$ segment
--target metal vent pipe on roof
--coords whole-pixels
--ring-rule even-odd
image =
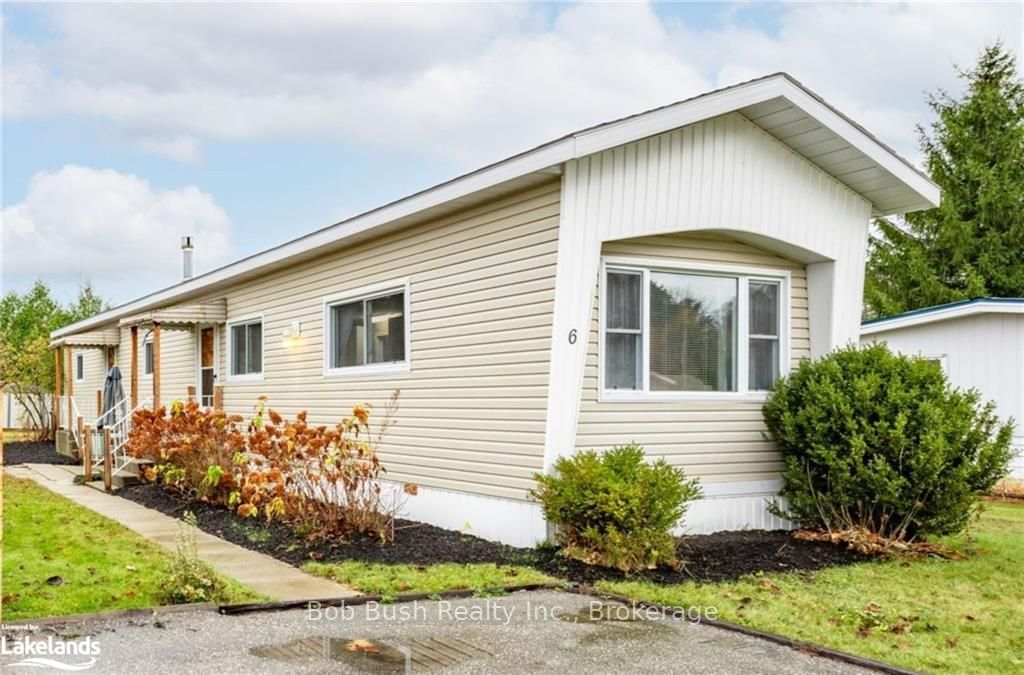
[[[192,236],[182,236],[181,243],[183,266],[183,280],[187,280],[192,278],[194,274],[194,261],[193,257],[194,251]]]

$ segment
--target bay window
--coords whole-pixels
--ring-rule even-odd
[[[605,269],[602,299],[601,381],[604,395],[614,398],[618,395],[630,398],[645,394],[653,398],[689,398],[766,391],[783,370],[786,277],[736,272],[609,263]]]

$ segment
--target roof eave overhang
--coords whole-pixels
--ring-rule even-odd
[[[919,199],[910,200],[900,213],[938,205],[939,189],[877,140],[784,74],[776,74],[570,135],[368,212],[149,295],[93,317],[53,332],[50,337],[56,338],[111,323],[126,317],[169,304],[187,301],[211,293],[229,283],[240,281],[256,271],[325,252],[354,237],[395,222],[414,218],[455,200],[463,200],[475,194],[531,174],[557,175],[559,167],[566,162],[776,98],[784,97],[848,141],[913,190]]]
[[[937,309],[907,316],[900,316],[889,319],[881,319],[861,326],[861,336],[877,334],[910,327],[936,323],[983,314],[1024,314],[1024,302],[979,301],[961,305]]]
[[[178,305],[170,307],[162,307],[123,318],[119,322],[119,327],[124,327],[159,324],[171,327],[188,327],[204,324],[225,322],[227,318],[227,306],[226,299],[220,298],[215,300],[188,305]]]
[[[81,331],[51,340],[48,345],[50,349],[65,347],[94,348],[104,348],[119,345],[119,334],[116,328],[106,328],[101,330]]]

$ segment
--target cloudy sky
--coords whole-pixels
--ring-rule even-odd
[[[1024,3],[594,5],[457,4],[418,5],[296,4],[4,4],[2,11],[2,282],[5,293],[43,277],[66,300],[87,280],[115,304],[177,281],[180,271],[178,243],[182,233],[196,236],[198,270],[207,270],[392,200],[575,129],[784,69],[911,159],[918,160],[915,124],[930,120],[923,93],[958,86],[953,64],[969,66],[985,44],[999,38],[1019,54],[1024,30]]]

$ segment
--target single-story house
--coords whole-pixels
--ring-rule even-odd
[[[985,399],[994,401],[998,415],[1005,419],[1013,418],[1016,422],[1012,444],[1016,455],[1011,461],[1011,477],[1024,479],[1024,298],[979,298],[924,308],[888,317],[866,321],[861,325],[862,342],[885,342],[893,351],[935,360],[942,368],[954,386],[977,389]]]
[[[164,404],[191,395],[233,413],[248,414],[261,394],[285,416],[307,409],[312,421],[331,424],[364,399],[380,407],[395,388],[401,390],[399,411],[382,447],[389,477],[421,488],[407,506],[409,517],[515,544],[529,545],[547,536],[540,507],[526,497],[535,473],[549,470],[558,456],[634,442],[701,479],[706,497],[690,509],[684,528],[695,531],[781,526],[764,503],[779,487],[780,455],[764,434],[761,412],[766,387],[800,360],[857,340],[868,228],[871,217],[931,208],[939,202],[939,189],[907,161],[792,78],[781,72],[574,133],[266,251],[191,278],[52,333],[53,345],[64,351],[64,425],[73,431],[76,416],[93,416],[105,364],[118,363],[132,407]]]

